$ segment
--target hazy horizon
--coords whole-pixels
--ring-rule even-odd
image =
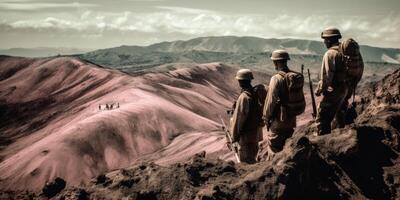
[[[400,4],[399,0],[354,0],[350,1],[338,0],[334,4],[329,0],[322,0],[318,1],[306,0],[292,2],[288,1],[256,0],[245,2],[237,0],[221,0],[216,2],[209,0],[198,2],[182,0],[122,0],[110,2],[103,0],[77,0],[73,2],[62,0],[56,2],[49,0],[0,0],[0,49],[48,47],[57,48],[99,49],[127,45],[145,46],[164,41],[187,40],[199,37],[216,36],[245,36],[265,38],[288,38],[320,41],[320,31],[329,26],[335,26],[341,29],[344,37],[352,37],[364,45],[394,48],[400,48]]]
[[[313,41],[320,42],[324,42],[321,40],[317,40],[298,38],[267,38],[252,36],[243,36],[227,35],[223,35],[225,36],[219,35],[221,36],[203,36],[185,39],[180,39],[164,41],[141,45],[133,44],[123,44],[115,46],[111,46],[98,48],[76,47],[70,46],[71,47],[65,46],[47,46],[27,47],[18,47],[4,48],[0,48],[0,50],[24,49],[61,49],[76,50],[95,51],[93,50],[104,49],[113,48],[123,46],[136,46],[145,47],[160,43],[166,42],[187,41],[198,38],[211,37],[253,37],[263,39],[278,39],[282,40],[286,39],[301,40]],[[379,48],[400,49],[400,47],[388,47],[372,45],[364,44],[360,45],[367,46],[375,47]]]

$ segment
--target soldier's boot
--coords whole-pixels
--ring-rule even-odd
[[[315,135],[317,136],[329,134],[331,133],[331,122],[319,121],[317,121],[317,133]]]
[[[334,115],[335,113],[329,103],[321,102],[319,107],[317,117],[315,121],[316,121],[316,125],[317,129],[316,136],[323,135],[331,133],[331,123],[334,117]]]
[[[344,128],[345,126],[345,122],[347,110],[348,104],[346,103],[342,103],[344,104],[338,111],[335,116],[336,126],[335,128]]]

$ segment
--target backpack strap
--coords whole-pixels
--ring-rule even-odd
[[[287,73],[291,71],[289,69],[288,72],[280,71],[278,71],[278,74],[284,78],[285,85],[286,91],[287,92],[282,92],[281,94],[283,97],[283,99],[281,99],[281,104],[283,105],[287,105],[289,100],[289,90],[287,77]]]
[[[242,90],[242,93],[244,93],[248,94],[251,98],[256,99],[257,99],[257,95],[255,91],[254,92],[254,87],[253,87],[250,89]],[[258,103],[258,100],[257,101]]]
[[[283,71],[278,71],[279,76],[280,75],[285,79],[286,79],[286,75],[287,73]]]
[[[242,93],[245,93],[250,96],[251,100],[250,106],[252,107],[259,106],[260,104],[258,96],[254,90],[254,87],[253,87],[250,89],[242,90]]]
[[[343,51],[342,44],[343,43],[340,43],[336,46],[334,46],[329,48],[330,50],[334,50],[338,52],[342,58],[343,60],[346,56]]]

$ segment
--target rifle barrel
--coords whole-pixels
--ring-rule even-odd
[[[230,149],[231,151],[232,149],[237,162],[240,163],[239,154],[238,156],[239,150],[236,145],[233,144],[231,136],[225,123],[221,116],[219,116],[220,119],[223,126],[223,130],[224,130],[227,141],[229,146],[231,146]]]
[[[307,69],[309,81],[310,93],[312,102],[313,114],[312,114],[315,119],[316,117],[317,111],[316,107],[316,103],[313,91],[312,80],[311,81],[310,71],[311,70]]]

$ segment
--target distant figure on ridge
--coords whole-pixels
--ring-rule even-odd
[[[305,103],[305,99],[303,91],[304,79],[303,75],[301,73],[290,70],[287,65],[287,61],[290,60],[288,52],[284,50],[276,50],[272,52],[271,58],[278,73],[271,77],[267,97],[265,101],[263,113],[263,119],[268,131],[267,135],[268,149],[268,160],[272,158],[272,155],[282,150],[287,139],[291,137],[296,126],[296,116],[304,112],[306,104]]]

